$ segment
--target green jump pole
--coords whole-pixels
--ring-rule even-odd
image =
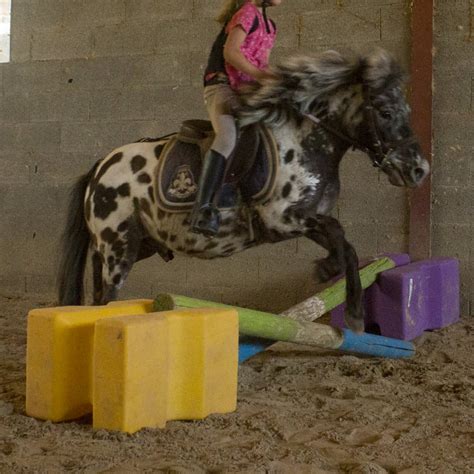
[[[413,356],[414,348],[411,343],[366,334],[356,335],[349,331],[311,322],[345,301],[345,278],[324,291],[285,312],[283,316],[260,311],[227,305],[174,294],[161,294],[156,297],[154,304],[154,311],[166,311],[181,308],[204,308],[208,307],[233,308],[237,310],[239,315],[239,332],[244,335],[279,341],[293,342],[325,348],[344,350],[378,356],[399,358]],[[375,280],[378,273],[396,267],[395,262],[389,258],[385,257],[374,262],[360,270],[361,279],[363,288],[370,286]],[[245,354],[240,354],[240,362],[261,351],[269,344],[256,342],[254,346],[247,349]]]
[[[344,302],[346,298],[346,279],[343,278],[321,292],[282,313],[282,315],[293,320],[304,321],[314,321]],[[269,322],[264,316],[276,316],[269,313],[243,308],[237,308],[240,316],[240,330],[242,334],[266,337],[264,334],[266,326]],[[228,305],[175,295],[160,295],[155,301],[155,311],[171,310],[180,307],[193,308],[212,307],[229,307]],[[374,283],[379,273],[393,268],[397,265],[392,259],[385,257],[376,260],[360,270],[359,273],[363,290],[367,288]],[[282,317],[278,316],[278,322]]]
[[[343,342],[342,330],[325,325],[304,321],[299,321],[286,317],[251,309],[238,307],[172,294],[159,294],[154,301],[154,311],[168,311],[180,308],[231,308],[237,310],[239,317],[239,332],[244,335],[279,341],[293,342],[329,348],[338,348]]]
[[[317,294],[283,312],[282,315],[295,319],[303,321],[314,321],[346,301],[346,278],[342,278],[329,287]],[[376,281],[378,274],[396,267],[397,265],[395,261],[388,257],[384,257],[376,260],[359,270],[359,274],[361,282],[362,288],[365,289],[371,286]]]

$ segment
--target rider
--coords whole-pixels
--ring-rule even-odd
[[[266,7],[280,5],[283,0],[227,0],[217,19],[223,26],[212,47],[204,78],[204,99],[215,134],[215,138],[204,160],[195,203],[191,216],[191,231],[213,237],[218,231],[220,220],[219,212],[213,202],[214,196],[221,185],[225,174],[226,162],[235,148],[238,132],[235,114],[239,106],[238,91],[242,84],[263,80],[273,76],[268,69],[269,55],[275,41],[276,27],[273,21],[267,19]]]

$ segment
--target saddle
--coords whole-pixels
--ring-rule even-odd
[[[222,210],[234,208],[242,202],[249,204],[261,203],[268,199],[274,190],[276,173],[278,162],[278,150],[273,136],[267,128],[259,123],[241,129],[236,147],[228,162],[223,184],[216,196],[216,206]],[[196,195],[203,159],[214,139],[214,132],[210,121],[200,120],[188,120],[183,123],[179,132],[170,138],[161,155],[157,173],[157,187],[158,207],[167,212],[187,212],[192,209]]]

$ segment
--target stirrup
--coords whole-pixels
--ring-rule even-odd
[[[214,237],[218,232],[220,225],[220,213],[218,209],[212,204],[206,204],[197,210],[196,214],[192,216],[190,229],[193,233],[202,234],[208,237]]]

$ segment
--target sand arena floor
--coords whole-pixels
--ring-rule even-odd
[[[462,473],[474,472],[474,318],[466,319],[452,327],[425,335],[417,341],[418,354],[411,360],[386,360],[356,357],[329,351],[319,351],[282,343],[273,350],[255,357],[240,368],[238,409],[235,413],[195,422],[170,422],[164,430],[147,429],[133,435],[91,430],[90,418],[71,423],[54,424],[29,418],[24,414],[26,318],[28,309],[48,304],[37,300],[0,298],[0,473],[56,472],[166,473],[203,472],[281,473]]]

